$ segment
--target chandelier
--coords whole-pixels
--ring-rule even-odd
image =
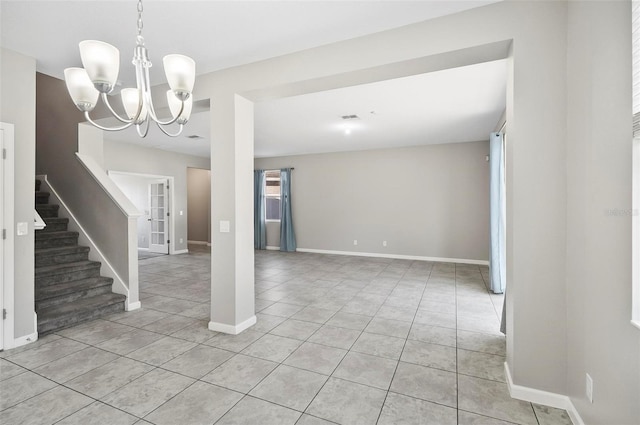
[[[64,70],[65,79],[68,91],[76,107],[83,112],[87,121],[103,131],[119,131],[135,125],[140,138],[148,134],[150,120],[153,120],[166,135],[173,137],[180,135],[190,116],[193,102],[192,92],[195,80],[195,61],[189,57],[177,54],[171,54],[164,57],[163,62],[166,77],[170,88],[167,92],[167,100],[172,119],[163,121],[158,118],[152,102],[149,69],[151,65],[142,32],[143,26],[142,15],[143,9],[142,0],[138,0],[137,8],[138,15],[136,45],[132,62],[135,67],[137,87],[121,89],[121,97],[126,117],[125,119],[116,113],[109,102],[108,95],[114,90],[118,76],[120,59],[118,48],[102,41],[88,40],[80,42],[79,46],[83,68],[68,68]],[[99,97],[113,116],[124,125],[116,127],[106,127],[98,124],[88,115],[96,106]],[[175,123],[179,126],[177,132],[171,134],[165,127]]]

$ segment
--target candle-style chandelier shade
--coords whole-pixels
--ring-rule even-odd
[[[88,122],[103,130],[110,131],[119,131],[135,125],[140,138],[148,134],[150,120],[153,120],[166,135],[173,137],[180,135],[190,116],[193,102],[192,92],[195,81],[195,61],[189,57],[177,54],[171,54],[164,57],[163,62],[166,77],[170,88],[167,92],[167,99],[172,118],[164,122],[158,118],[152,102],[149,69],[152,65],[149,59],[142,32],[143,26],[142,15],[143,9],[142,0],[138,0],[137,9],[138,13],[136,45],[132,62],[136,70],[137,88],[126,88],[121,90],[121,97],[126,116],[122,117],[115,112],[109,102],[108,95],[114,90],[118,76],[120,60],[118,49],[104,41],[86,40],[79,43],[81,58],[84,68],[68,68],[64,70],[65,79],[68,91],[77,108],[83,112]],[[124,125],[116,127],[106,127],[98,124],[88,115],[96,106],[99,96],[114,117]],[[179,126],[176,133],[170,133],[165,127],[175,123]]]

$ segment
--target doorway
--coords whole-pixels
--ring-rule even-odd
[[[171,238],[175,230],[173,208],[173,177],[113,171],[109,171],[109,176],[142,214],[138,219],[137,226],[137,240],[139,259],[162,255],[173,254]]]

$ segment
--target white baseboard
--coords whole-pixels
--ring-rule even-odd
[[[187,243],[189,244],[200,245],[204,245],[211,246],[211,243],[210,243],[206,241],[198,241],[188,240]]]
[[[185,249],[181,250],[177,250],[172,253],[172,255],[180,254],[184,254],[189,252],[188,249]]]
[[[125,311],[133,311],[141,308],[141,302],[139,301],[136,302],[128,304],[130,303],[126,303],[125,305]]]
[[[270,250],[279,251],[280,249],[280,247],[278,246],[266,246],[266,250]]]
[[[149,250],[148,246],[147,248],[141,247],[136,248],[140,251],[149,251]]]
[[[297,248],[296,252],[302,252],[326,254],[339,255],[384,258],[397,259],[412,260],[436,262],[457,263],[461,264],[482,265],[488,266],[489,262],[485,260],[478,260],[453,258],[431,257],[421,256],[401,255],[395,254],[375,253],[359,252],[345,251],[325,250],[305,248]]]
[[[255,315],[241,323],[237,325],[231,325],[210,321],[208,325],[208,329],[214,331],[230,334],[236,335],[247,329],[255,324],[257,320]]]
[[[574,425],[585,425],[577,410],[569,397],[565,395],[535,389],[514,384],[508,363],[504,362],[505,371],[505,375],[509,392],[512,398],[566,410],[571,420]]]

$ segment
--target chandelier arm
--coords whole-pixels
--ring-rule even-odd
[[[102,93],[101,96],[103,101],[113,116],[119,121],[123,123],[128,124],[135,122],[135,118],[137,118],[137,116],[130,120],[129,119],[125,119],[119,116],[114,110],[111,106],[106,93]]]
[[[144,69],[140,69],[140,77],[142,81],[143,90],[144,96],[147,102],[147,107],[149,116],[157,123],[159,127],[164,126],[170,125],[174,123],[178,120],[184,109],[184,101],[182,101],[180,112],[176,116],[176,117],[168,121],[162,121],[157,117],[153,103],[152,97],[150,91],[150,87],[149,83],[150,79],[149,74],[149,69],[145,67]],[[165,134],[170,135],[169,133],[165,132]]]
[[[156,121],[157,125],[158,123],[158,128],[166,135],[170,137],[176,137],[180,135],[182,133],[183,129],[183,124],[179,124],[179,128],[177,132],[175,133],[171,133],[166,130],[165,130],[164,126],[160,124]]]
[[[104,131],[118,131],[123,130],[130,127],[130,126],[134,124],[134,122],[132,121],[124,125],[119,127],[115,127],[111,128],[102,126],[93,121],[89,115],[89,111],[85,111],[85,117],[89,123],[90,123],[96,127]]]
[[[141,138],[145,138],[147,136],[149,129],[149,125],[150,121],[149,120],[145,120],[145,127],[144,132],[141,132],[140,130],[141,126],[140,124],[136,125],[136,129],[138,134]]]

